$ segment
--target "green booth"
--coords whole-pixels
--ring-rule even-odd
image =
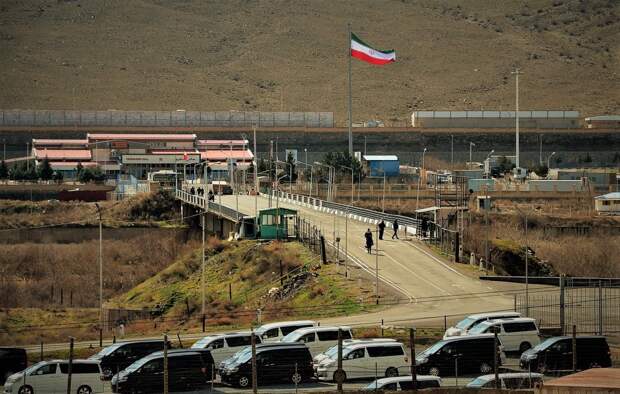
[[[267,208],[259,211],[259,222],[258,222],[260,234],[259,239],[284,239],[295,235],[294,228],[297,212],[298,211],[286,208]]]

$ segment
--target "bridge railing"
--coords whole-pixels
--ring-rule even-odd
[[[312,197],[281,191],[271,190],[272,198],[278,197],[289,203],[313,208],[313,209],[334,214],[345,215],[353,219],[372,224],[377,224],[383,219],[389,227],[397,219],[400,226],[404,228],[407,233],[416,234],[421,220],[405,216],[380,212],[364,208],[357,207],[349,205],[331,202]]]
[[[224,205],[222,205],[212,201],[208,201],[208,197],[190,193],[181,189],[177,189],[175,193],[176,198],[186,203],[208,211],[236,222],[242,219],[245,215],[235,210]]]

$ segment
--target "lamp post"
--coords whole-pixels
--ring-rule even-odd
[[[416,198],[416,221],[418,217],[419,199],[420,188],[424,159],[424,155],[427,149],[426,147],[425,147],[422,154],[422,165],[420,168],[419,172],[417,189]]]
[[[510,73],[515,75],[516,79],[515,78],[516,85],[515,108],[516,106],[515,115],[515,120],[516,142],[515,148],[516,156],[516,168],[519,169],[520,167],[520,163],[519,159],[520,149],[519,144],[520,146],[519,135],[519,75],[523,75],[519,68],[516,68],[516,70]]]
[[[451,137],[451,170],[454,170],[454,139],[452,134]]]
[[[102,243],[102,221],[101,210],[99,204],[95,202],[95,206],[97,210],[99,226],[99,250],[98,252],[99,268],[99,315],[100,326],[102,329],[103,323],[103,274]]]
[[[468,166],[471,170],[472,166],[472,147],[476,146],[476,144],[470,141],[469,146],[469,166]]]
[[[547,169],[551,168],[550,167],[550,161],[551,157],[555,155],[556,153],[557,152],[552,152],[547,158]]]
[[[347,169],[351,171],[351,205],[353,205],[354,199],[354,171],[352,167],[350,167],[343,165],[337,165],[340,167]]]
[[[316,161],[314,164],[320,166],[326,167],[329,169],[328,182],[328,187],[327,200],[330,201],[332,200],[332,195],[333,181],[334,181],[332,173],[335,172],[335,168],[333,166]]]
[[[313,173],[313,167],[312,165],[307,163],[308,162],[303,162],[298,160],[297,159],[296,164],[302,164],[306,166],[306,168],[310,167],[310,186],[309,197],[313,196],[312,195],[312,191]]]

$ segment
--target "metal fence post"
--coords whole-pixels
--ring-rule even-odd
[[[572,330],[572,366],[573,372],[576,372],[577,368],[577,359],[576,355],[577,351],[576,342],[576,325],[573,325]]]
[[[164,334],[164,338],[163,359],[163,392],[164,394],[168,394],[168,377],[169,379],[168,372],[168,339],[167,334]]]
[[[416,373],[416,364],[415,339],[415,330],[414,328],[410,328],[410,346],[411,358],[410,365],[412,380],[412,390],[416,390],[416,383],[417,378]]]
[[[69,357],[68,362],[68,368],[67,375],[68,373],[67,388],[67,394],[71,394],[72,390],[71,388],[72,380],[72,366],[73,362],[74,342],[74,338],[72,337],[71,336],[70,341]]]
[[[560,300],[559,305],[560,309],[559,314],[560,312],[560,326],[562,335],[565,335],[565,295],[564,280],[564,276],[560,275],[559,279],[560,291]]]
[[[252,356],[251,360],[252,374],[252,390],[254,394],[258,393],[257,392],[257,374],[256,351],[256,340],[254,332],[252,328],[251,335],[251,348]]]
[[[598,329],[599,335],[603,335],[603,307],[602,286],[602,280],[599,280],[598,293]]]

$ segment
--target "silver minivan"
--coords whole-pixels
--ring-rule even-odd
[[[4,393],[34,394],[35,393],[66,393],[67,391],[69,365],[67,360],[52,360],[48,361],[42,361],[32,366],[21,372],[12,375],[7,378],[4,387]],[[100,393],[104,391],[104,384],[102,380],[101,368],[98,362],[93,360],[73,360],[72,367],[71,387],[73,393],[82,394]]]

